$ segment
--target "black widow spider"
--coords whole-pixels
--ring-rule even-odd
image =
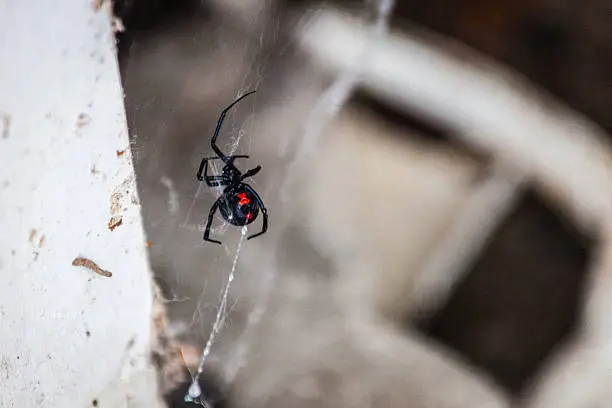
[[[225,187],[221,195],[215,202],[210,210],[203,240],[220,244],[222,242],[209,238],[210,230],[215,212],[218,208],[224,220],[235,226],[245,226],[252,223],[257,217],[260,210],[263,215],[263,223],[261,231],[246,238],[251,239],[266,233],[268,226],[268,214],[263,202],[257,192],[249,185],[243,182],[244,179],[251,177],[258,173],[261,169],[259,165],[243,174],[234,164],[234,160],[238,158],[249,158],[249,155],[236,155],[226,156],[215,144],[227,112],[242,99],[256,92],[255,90],[241,96],[224,109],[220,116],[213,136],[211,140],[211,147],[218,157],[207,157],[202,160],[197,175],[198,181],[205,181],[209,187]],[[224,163],[221,175],[207,175],[208,161],[221,159]]]

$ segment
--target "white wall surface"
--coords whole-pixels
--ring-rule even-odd
[[[96,399],[99,407],[157,406],[154,374],[148,363],[152,306],[152,287],[129,144],[108,1],[99,8],[94,2],[80,0],[44,1],[3,0],[0,7],[0,407],[88,407]],[[112,273],[112,277],[99,276],[87,268],[72,265],[74,257],[86,257]],[[107,225],[112,217],[121,217],[123,223],[111,231]]]

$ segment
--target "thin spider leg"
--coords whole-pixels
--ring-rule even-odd
[[[210,180],[210,177],[221,177],[219,176],[208,176],[207,174],[208,166],[208,162],[214,160],[221,159],[218,157],[206,157],[202,159],[200,164],[199,169],[197,173],[197,179],[202,182],[207,176]],[[228,157],[232,163],[236,158],[249,158],[249,155],[233,155]],[[204,175],[201,174],[204,173]]]
[[[207,172],[208,172],[208,161],[215,158],[206,158],[202,160],[197,176],[198,180],[203,181],[210,187],[216,187],[230,185],[230,181],[225,176],[221,175],[221,176],[217,175],[209,176]]]
[[[210,187],[222,187],[226,186],[230,184],[230,182],[223,177],[221,176],[209,176],[206,180],[206,184]]]
[[[251,156],[247,155],[231,155],[233,156],[228,156],[229,158],[233,160],[237,158],[248,158]]]
[[[255,190],[250,186],[248,184],[244,184],[246,189],[254,196],[256,201],[258,205],[261,210],[263,216],[262,225],[262,230],[259,232],[248,237],[247,240],[257,237],[263,234],[267,231],[268,227],[268,215],[267,210],[261,198]]]
[[[239,158],[250,158],[250,156],[248,155],[232,155],[226,157],[232,160]],[[220,158],[216,156],[214,157],[206,157],[202,160],[206,160],[210,161],[215,160],[219,160]]]
[[[216,243],[221,245],[221,242],[216,240],[210,239],[210,231],[212,224],[214,215],[216,212],[218,208],[219,204],[219,200],[217,200],[213,205],[210,210],[206,227],[203,238],[205,242],[206,241]]]
[[[258,173],[262,168],[259,164],[258,166],[254,168],[249,170],[241,176],[241,180],[251,177]]]
[[[230,158],[223,153],[216,145],[216,140],[218,136],[223,122],[228,111],[235,105],[247,96],[252,94],[256,92],[256,89],[243,95],[238,98],[227,107],[223,110],[220,116],[213,136],[211,140],[211,145],[213,150],[219,157],[222,160],[227,164],[230,164],[231,162]]]
[[[199,181],[203,181],[207,177],[208,163],[211,160],[216,158],[203,158],[200,164],[199,169],[197,173],[197,178]],[[204,175],[201,174],[204,173]]]

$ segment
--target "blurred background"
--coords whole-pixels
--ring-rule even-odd
[[[496,190],[496,160],[491,154],[461,142],[456,129],[376,90],[398,80],[395,92],[402,93],[398,69],[388,71],[388,81],[355,86],[348,101],[321,131],[312,153],[295,174],[287,201],[280,190],[300,153],[299,142],[313,130],[313,109],[342,70],[326,66],[317,55],[317,48],[337,47],[340,56],[352,45],[315,32],[336,23],[331,17],[326,27],[311,23],[325,16],[352,16],[345,27],[371,24],[377,6],[355,1],[261,0],[116,0],[114,7],[125,28],[117,37],[130,133],[152,265],[168,311],[170,332],[180,341],[185,361],[193,368],[210,331],[221,292],[231,268],[240,232],[216,217],[214,233],[224,246],[202,242],[202,232],[216,192],[198,184],[195,175],[202,156],[211,156],[210,139],[220,112],[239,95],[258,89],[229,113],[219,138],[219,145],[251,157],[237,163],[242,170],[263,165],[250,184],[260,193],[270,212],[270,232],[245,243],[240,254],[227,317],[205,368],[218,406],[257,407],[506,407],[530,389],[533,380],[551,357],[575,333],[585,281],[597,239],[567,217],[562,204],[529,183],[502,182]],[[476,50],[594,122],[608,132],[612,131],[612,25],[609,1],[522,0],[509,3],[495,0],[397,0],[388,22],[394,42],[408,34],[428,41],[466,67],[482,64],[459,47]],[[495,196],[471,223],[492,222],[467,261],[452,261],[435,281],[451,292],[428,295],[417,286],[429,260],[448,250],[447,237],[483,189]],[[234,379],[229,365],[259,295],[266,293],[267,278],[272,280],[266,312],[257,328],[248,336],[249,352]],[[526,91],[536,107],[547,103]],[[180,391],[171,404],[182,407]]]

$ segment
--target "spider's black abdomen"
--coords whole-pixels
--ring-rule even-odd
[[[252,223],[257,217],[259,213],[259,208],[255,196],[248,190],[244,184],[241,183],[236,186],[224,192],[220,199],[219,206],[220,213],[225,220],[231,224],[237,226],[243,226]]]

